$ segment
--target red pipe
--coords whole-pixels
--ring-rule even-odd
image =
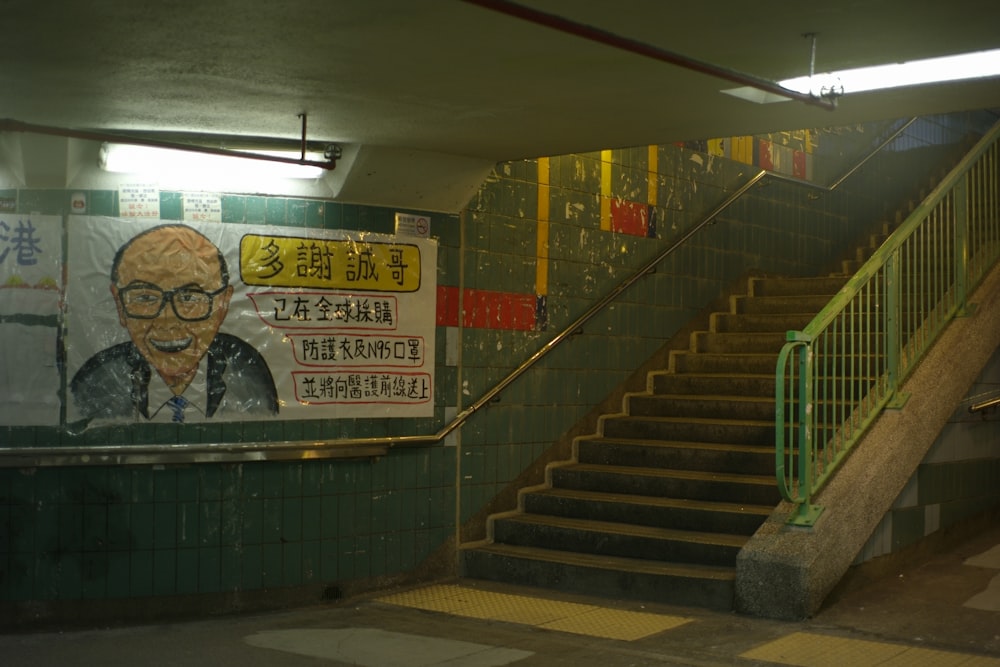
[[[560,16],[544,12],[503,0],[461,0],[467,3],[495,11],[530,22],[677,66],[768,92],[829,110],[837,108],[835,102],[785,88],[772,81],[708,63],[627,38],[598,28],[575,22]]]

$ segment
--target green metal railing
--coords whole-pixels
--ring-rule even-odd
[[[976,287],[1000,255],[1000,122],[963,159],[844,286],[839,293],[802,331],[789,331],[776,366],[776,476],[782,496],[797,506],[788,523],[811,526],[823,509],[810,501],[884,407],[900,407],[907,399],[898,388],[953,317],[966,314],[968,293]]]

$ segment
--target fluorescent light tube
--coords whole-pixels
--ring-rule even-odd
[[[106,171],[146,175],[166,179],[182,176],[186,179],[214,180],[224,175],[227,180],[241,180],[258,181],[272,179],[315,179],[320,177],[324,171],[320,166],[302,165],[188,151],[136,145],[108,143],[103,146],[101,165]],[[254,151],[258,154],[295,159],[301,157],[301,153],[264,151]]]
[[[781,86],[796,91],[818,94],[821,88],[843,87],[844,95],[868,91],[988,77],[1000,76],[1000,49],[906,62],[859,68],[799,77],[780,81]]]
[[[779,85],[790,90],[811,94],[817,97],[825,96],[832,90],[836,96],[885,89],[1000,76],[1000,49],[860,68],[802,76],[779,81]],[[720,91],[727,94],[763,104],[789,100],[776,95],[767,93],[748,87],[742,87]]]

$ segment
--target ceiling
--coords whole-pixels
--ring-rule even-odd
[[[790,129],[844,125],[864,121],[967,109],[1000,108],[1000,78],[844,96],[833,111],[797,101],[760,105],[719,93],[738,84],[459,0],[99,0],[54,3],[35,0],[0,0],[5,31],[0,57],[0,118],[59,128],[261,136],[298,141],[302,132],[299,115],[306,114],[308,139],[342,144],[346,154],[336,194],[367,200],[395,184],[406,190],[407,179],[424,180],[417,189],[425,193],[463,176],[479,179],[495,161]],[[521,0],[521,5],[664,51],[771,81],[808,73],[811,46],[804,33],[817,33],[816,69],[822,71],[1000,47],[1000,4],[993,0],[849,0],[840,2],[762,1],[668,2],[661,0]],[[448,198],[461,198],[468,186],[460,185]]]

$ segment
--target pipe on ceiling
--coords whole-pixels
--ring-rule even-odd
[[[154,139],[128,134],[118,134],[98,131],[78,130],[31,124],[11,119],[0,119],[0,132],[13,132],[37,134],[101,142],[119,143],[239,158],[317,167],[327,170],[332,170],[336,167],[337,147],[328,147],[329,159],[324,161],[308,160],[304,159],[306,145],[305,138],[305,120],[303,116],[302,159],[226,149],[222,148]]]
[[[612,33],[599,28],[576,22],[557,15],[544,12],[505,0],[461,0],[464,2],[576,36],[711,76],[758,89],[770,93],[830,110],[836,109],[836,102],[782,87],[776,82],[702,61]]]

